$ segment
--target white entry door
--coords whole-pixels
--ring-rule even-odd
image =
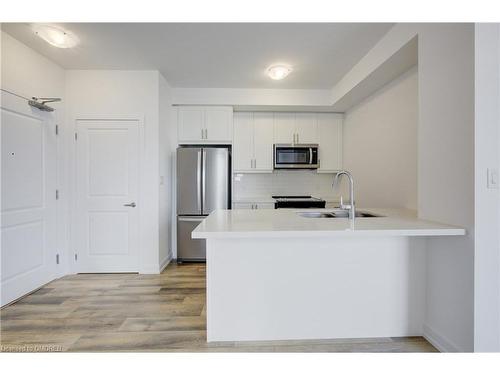
[[[138,252],[139,214],[139,120],[77,120],[77,153],[76,188],[77,193],[76,222],[76,272],[138,272],[139,268]]]
[[[54,114],[38,110],[29,106],[26,100],[5,92],[1,92],[1,273],[1,304],[4,305],[39,287],[57,277],[57,252],[56,213],[57,153]]]

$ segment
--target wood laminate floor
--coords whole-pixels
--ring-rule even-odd
[[[89,352],[112,351],[217,352],[436,352],[435,348],[422,337],[318,340],[206,343],[205,264],[170,264],[161,275],[113,274],[86,274],[70,275],[54,281],[0,311],[0,339],[2,351],[82,351]]]

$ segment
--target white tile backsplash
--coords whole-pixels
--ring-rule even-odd
[[[332,188],[332,183],[334,174],[319,174],[315,171],[294,170],[292,171],[274,171],[274,173],[264,174],[234,174],[233,183],[233,192],[235,200],[255,197],[267,197],[273,195],[308,195],[326,198],[336,196]]]

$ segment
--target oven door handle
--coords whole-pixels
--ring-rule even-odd
[[[313,148],[309,148],[309,164],[313,164]]]

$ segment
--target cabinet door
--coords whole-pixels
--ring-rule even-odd
[[[296,137],[296,142],[303,144],[314,144],[318,143],[317,130],[317,118],[315,113],[297,113],[295,121]]]
[[[233,202],[233,209],[253,209],[254,205],[253,203],[241,202]]]
[[[325,173],[337,171],[342,168],[342,123],[343,121],[341,115],[326,113],[318,114],[318,127],[319,149],[320,168],[318,170],[319,173]]]
[[[254,169],[261,172],[273,172],[273,151],[274,129],[274,118],[273,113],[265,112],[260,112],[254,113],[254,158],[255,162]]]
[[[253,165],[252,161],[254,157],[254,153],[253,140],[254,136],[253,123],[253,113],[249,112],[236,112],[234,115],[234,129],[233,150],[232,154],[233,166],[234,171],[239,172],[243,172],[252,170]]]
[[[179,143],[187,142],[198,141],[202,140],[202,130],[204,127],[204,109],[201,107],[178,107],[178,135]]]
[[[257,209],[274,209],[274,203],[257,203],[256,206]]]
[[[295,125],[295,113],[274,113],[274,143],[280,144],[289,144],[294,143]]]
[[[228,107],[223,107],[219,108],[213,107],[215,108],[207,108],[205,111],[205,132],[206,140],[215,142],[224,143],[232,143],[232,134],[233,122],[232,124],[233,115],[232,108]]]

